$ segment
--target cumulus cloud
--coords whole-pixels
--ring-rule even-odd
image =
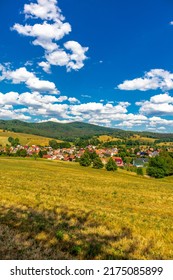
[[[47,73],[51,73],[50,66],[51,65],[47,62],[42,62],[38,63],[39,66],[43,68],[43,70]]]
[[[53,42],[53,40],[58,41],[71,32],[71,26],[67,23],[61,23],[63,22],[58,23],[50,24],[46,22],[43,22],[43,24],[36,24],[32,26],[30,25],[25,25],[15,24],[12,29],[16,31],[20,34],[26,36],[34,37],[38,38],[33,41],[33,45],[38,45],[49,51],[51,51],[55,50],[58,46],[57,44]]]
[[[144,77],[140,78],[136,78],[132,80],[126,80],[121,84],[118,85],[118,89],[123,90],[138,90],[143,91],[160,89],[163,90],[168,90],[173,89],[173,73],[171,73],[162,69],[152,69],[152,70],[146,73],[145,73]]]
[[[86,55],[85,54],[88,50],[88,48],[84,47],[81,46],[78,42],[74,41],[69,41],[65,43],[64,46],[67,50],[71,51],[71,54],[69,56],[69,63],[67,65],[67,70],[70,71],[71,69],[76,70],[77,70],[81,69],[84,65],[83,61],[87,59]]]
[[[168,129],[173,125],[173,121],[156,116],[148,117],[141,112],[137,114],[129,113],[127,109],[131,104],[127,102],[120,102],[116,105],[108,103],[104,104],[95,102],[73,104],[78,101],[76,98],[64,96],[57,97],[53,95],[42,95],[39,91],[33,92],[25,92],[20,94],[17,92],[0,93],[0,118],[13,119],[30,120],[35,117],[41,121],[55,121],[63,123],[78,121],[82,121],[99,125],[132,129],[138,127],[139,130],[147,128],[148,129],[161,130]],[[167,95],[164,94],[163,99],[158,95],[151,98],[154,102],[161,102],[159,103],[152,103],[158,106],[166,103],[160,103],[164,100],[169,100],[169,96],[166,92]],[[62,103],[68,101],[71,103]]]
[[[14,70],[7,69],[3,66],[2,65],[1,70],[2,75],[0,76],[0,80],[9,80],[14,84],[16,84],[25,83],[28,88],[34,91],[47,92],[53,94],[58,94],[59,92],[56,87],[54,83],[46,80],[41,80],[38,78],[36,76],[33,72],[29,72],[25,67],[22,67],[18,69]]]
[[[73,97],[70,97],[69,99],[68,97],[68,101],[73,104],[74,103],[80,103],[80,102],[77,98]]]
[[[56,0],[37,0],[37,3],[32,3],[24,5],[24,12],[26,19],[29,17],[42,20],[42,22],[31,25],[27,24],[23,25],[16,22],[11,29],[16,31],[21,35],[35,38],[31,43],[36,46],[41,46],[45,51],[45,60],[38,64],[42,67],[45,72],[50,73],[50,69],[51,65],[62,66],[66,66],[67,71],[75,70],[76,71],[80,69],[84,66],[84,62],[87,58],[85,54],[89,49],[81,46],[78,42],[74,41],[69,41],[65,43],[61,48],[58,42],[72,31],[71,25],[67,22],[64,22],[65,18],[63,16]]]
[[[173,97],[172,97],[167,93],[162,94],[156,95],[151,97],[149,101],[136,102],[136,105],[141,107],[139,111],[141,114],[148,115],[173,115]]]

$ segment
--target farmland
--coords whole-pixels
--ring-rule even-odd
[[[36,145],[47,146],[49,145],[49,141],[53,138],[48,138],[36,135],[22,133],[18,133],[7,131],[0,130],[0,145],[5,146],[7,144],[9,144],[8,139],[9,137],[18,138],[20,139],[20,143],[23,145]],[[58,141],[57,139],[57,142],[61,142],[63,141]]]
[[[91,168],[82,168],[77,163],[45,161],[41,160],[2,158],[0,162],[1,189],[0,196],[0,253],[1,259],[172,259],[173,255],[173,195],[173,177],[158,180],[142,177],[119,170],[115,172],[107,172],[103,170],[95,170]]]

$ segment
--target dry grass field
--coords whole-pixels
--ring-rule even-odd
[[[97,170],[81,167],[76,163],[55,162],[42,160],[0,158],[0,165],[0,259],[7,259],[123,259],[173,259],[173,177],[157,180],[133,175],[122,170],[115,172],[108,172],[104,170]]]
[[[49,145],[49,141],[53,139],[52,138],[48,138],[40,136],[30,134],[18,133],[13,132],[9,131],[6,131],[0,130],[0,145],[4,146],[3,147],[7,144],[9,144],[8,139],[9,137],[18,138],[19,138],[21,146],[22,145],[30,145],[28,146],[35,145],[47,146]],[[58,142],[62,142],[63,141],[55,140]]]
[[[130,139],[133,140],[137,140],[143,142],[147,142],[152,143],[156,142],[154,141],[158,139],[155,139],[147,137],[143,137],[139,135],[136,134],[136,135],[131,136]]]
[[[122,139],[114,137],[107,135],[102,135],[98,137],[99,140],[103,142],[112,141],[119,141]]]

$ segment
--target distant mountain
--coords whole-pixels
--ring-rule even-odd
[[[52,138],[63,140],[72,141],[78,137],[89,137],[102,135],[104,134],[116,137],[123,138],[127,138],[133,136],[134,134],[138,134],[141,136],[153,138],[158,139],[173,139],[173,133],[161,133],[145,132],[141,132],[125,131],[120,129],[104,127],[96,125],[86,123],[78,122],[67,123],[65,124],[53,122],[34,123],[30,123],[17,120],[0,120],[0,129],[15,132],[31,134]]]

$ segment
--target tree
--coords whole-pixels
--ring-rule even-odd
[[[12,143],[14,140],[14,138],[13,137],[9,137],[8,140],[8,142]]]
[[[43,153],[40,149],[38,155],[39,158],[43,158]]]
[[[53,148],[53,149],[57,149],[58,148],[58,144],[56,140],[50,140],[49,142],[49,146]]]
[[[22,157],[26,157],[27,155],[27,151],[25,149],[21,149],[23,150],[20,150],[20,156]]]
[[[87,149],[86,151],[89,155],[92,162],[97,158],[98,158],[98,156],[96,152],[95,151],[91,152],[90,153]]]
[[[150,158],[149,164],[147,170],[147,174],[152,177],[158,178],[162,178],[166,176],[172,175],[173,173],[173,161],[171,157],[166,153],[161,154],[163,155],[157,156],[154,158]]]
[[[93,168],[98,169],[100,169],[104,167],[104,165],[99,157],[97,156],[93,161]]]
[[[157,178],[162,178],[166,175],[165,174],[164,170],[160,168],[154,167],[150,166],[152,167],[148,167],[147,170],[147,174],[152,177]]]
[[[109,171],[113,171],[117,170],[117,166],[115,161],[114,161],[111,157],[106,165],[106,170]]]
[[[86,167],[90,166],[91,164],[91,160],[89,155],[88,152],[85,152],[81,157],[79,161],[80,165]]]
[[[38,155],[37,153],[33,153],[32,156],[32,157],[35,161],[36,159],[37,161]]]
[[[9,143],[10,141],[11,145],[11,146],[16,147],[18,145],[20,145],[19,140],[20,139],[16,138],[14,139],[13,137],[9,137],[8,140]]]
[[[136,170],[137,175],[139,175],[143,176],[144,175],[142,167],[138,167]]]

